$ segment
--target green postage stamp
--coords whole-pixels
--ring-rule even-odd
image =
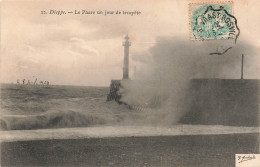
[[[193,40],[200,40],[221,39],[234,39],[236,43],[237,38],[239,35],[240,31],[237,25],[237,20],[232,14],[232,2],[225,2],[227,3],[223,3],[197,4],[195,3],[189,4],[190,20],[190,39]]]

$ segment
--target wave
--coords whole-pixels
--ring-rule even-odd
[[[42,114],[30,116],[22,117],[10,117],[12,116],[7,117],[3,117],[0,121],[0,129],[3,130],[23,130],[40,129],[53,128],[74,127],[86,127],[96,125],[101,125],[106,123],[106,121],[101,117],[83,113],[72,111],[68,111],[64,112],[49,112]]]

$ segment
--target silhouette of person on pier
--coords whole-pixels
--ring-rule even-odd
[[[34,84],[35,85],[37,85],[37,79],[36,77]]]

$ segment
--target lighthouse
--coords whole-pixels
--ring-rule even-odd
[[[125,79],[129,79],[129,48],[131,45],[131,41],[130,43],[128,35],[126,35],[125,40],[123,43],[124,49],[124,57],[123,72],[123,80]]]
[[[129,48],[131,45],[131,41],[130,43],[129,38],[127,34],[125,37],[125,41],[123,42],[124,50],[124,54],[123,71],[123,79],[121,80],[111,80],[110,89],[110,91],[107,97],[107,101],[115,100],[116,101],[121,104],[125,102],[120,101],[121,97],[120,88],[122,88],[122,80],[124,80],[128,82],[130,82],[129,77]]]

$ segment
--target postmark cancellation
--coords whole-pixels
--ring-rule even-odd
[[[232,39],[236,41],[239,35],[240,31],[237,25],[237,20],[232,14],[232,2],[219,3],[190,3],[189,5],[190,23],[190,39],[193,40],[201,40],[222,39]]]

